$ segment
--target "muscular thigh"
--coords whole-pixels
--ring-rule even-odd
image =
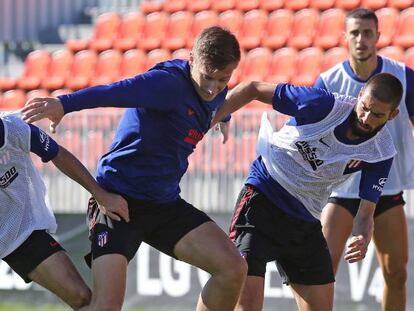
[[[15,272],[21,276],[26,283],[33,281],[31,280],[30,273],[36,269],[41,263],[54,254],[63,250],[59,243],[49,234],[44,230],[36,230],[14,251],[3,259]]]

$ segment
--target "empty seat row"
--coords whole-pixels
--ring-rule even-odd
[[[165,60],[171,58],[171,54],[168,50],[158,49],[146,53],[141,50],[134,49],[123,53],[116,50],[108,50],[103,52],[98,55],[95,51],[89,50],[84,50],[74,54],[67,50],[60,50],[56,51],[50,55],[47,51],[39,50],[34,51],[29,54],[26,59],[24,71],[21,77],[17,78],[7,77],[0,77],[0,90],[7,90],[16,88],[27,90],[42,88],[52,90],[63,88],[75,90],[95,85],[112,83],[117,80],[133,76],[137,74],[145,71],[157,63]]]
[[[66,88],[72,90],[76,90],[91,86],[111,83],[115,81],[136,75],[145,71],[157,63],[172,58],[189,59],[190,49],[179,49],[172,53],[164,49],[156,49],[146,54],[141,50],[135,49],[122,53],[116,50],[107,50],[98,55],[94,51],[88,50],[81,51],[73,55],[65,50],[59,50],[53,53],[48,66],[43,63],[47,68],[35,63],[39,54],[44,55],[42,51],[35,51],[29,54],[26,63],[25,75],[17,79],[0,77],[0,87],[3,91],[16,88],[27,90],[40,88],[51,90]],[[233,87],[242,80],[264,80],[272,82],[287,82],[303,85],[311,85],[319,73],[329,68],[348,57],[348,50],[344,47],[335,47],[325,51],[317,47],[311,47],[299,51],[294,48],[286,47],[275,50],[260,47],[242,53],[242,58],[229,83],[229,88]],[[379,50],[379,54],[404,62],[414,69],[414,47],[406,50],[398,46],[388,46]]]
[[[210,9],[219,12],[231,9],[236,9],[246,11],[259,8],[264,10],[271,11],[283,8],[294,10],[299,10],[305,8],[314,8],[320,10],[324,10],[335,7],[347,10],[351,10],[357,7],[365,7],[373,9],[377,9],[385,7],[394,7],[400,9],[404,9],[413,5],[413,0],[243,0],[241,1],[233,0],[149,0],[143,0],[140,6],[140,10],[145,13],[149,13],[157,11],[174,12],[183,10],[187,10],[193,12],[197,12]]]
[[[320,12],[314,9],[304,9],[296,12],[286,9],[277,10],[269,14],[265,11],[255,9],[244,13],[238,10],[228,10],[219,14],[213,11],[202,11],[195,14],[187,11],[180,11],[170,15],[165,12],[155,12],[145,16],[138,12],[131,12],[121,17],[116,13],[106,13],[98,17],[92,37],[86,40],[71,39],[66,42],[66,47],[75,52],[86,49],[91,49],[98,52],[113,48],[125,51],[129,49],[138,48],[146,51],[161,47],[171,50],[175,50],[186,47],[191,48],[197,35],[202,29],[214,25],[220,25],[232,31],[238,38],[242,48],[247,49],[263,46],[275,49],[286,45],[300,49],[311,46],[316,46],[326,49],[345,43],[342,35],[344,28],[345,11],[341,9],[330,9]],[[414,46],[414,34],[412,30],[414,26],[414,8],[409,8],[401,12],[394,8],[384,8],[376,11],[379,19],[379,28],[381,35],[378,47],[383,47],[391,44],[406,47]]]
[[[14,110],[23,107],[26,102],[32,98],[38,97],[53,96],[59,96],[65,94],[71,93],[71,90],[65,89],[61,89],[53,91],[55,92],[50,93],[46,90],[43,89],[33,90],[26,93],[26,92],[20,89],[13,89],[15,90],[10,90],[0,94],[0,110]]]

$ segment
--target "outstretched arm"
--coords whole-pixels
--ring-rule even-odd
[[[251,81],[247,82],[243,82],[238,85],[227,94],[226,100],[222,107],[219,109],[215,115],[211,125],[213,126],[222,120],[226,116],[239,109],[245,105],[253,100],[258,100],[264,103],[268,104],[272,104],[272,100],[276,86],[275,84],[264,82],[260,82]]]
[[[101,211],[106,215],[113,219],[118,220],[122,218],[129,223],[129,218],[128,205],[126,201],[122,196],[112,193],[110,193],[101,188],[92,176],[80,161],[72,154],[60,145],[58,153],[52,160],[55,166],[66,175],[81,185],[92,194],[98,203]]]

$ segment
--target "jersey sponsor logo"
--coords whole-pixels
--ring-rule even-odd
[[[203,138],[204,134],[195,129],[190,129],[188,133],[187,137],[184,138],[184,141],[191,144],[195,145]]]
[[[314,171],[316,171],[318,167],[325,163],[321,160],[317,158],[316,152],[316,148],[314,148],[310,147],[308,142],[304,141],[299,141],[295,143],[295,144],[298,149],[299,152],[302,156],[305,161],[308,161]]]
[[[103,232],[99,234],[98,233],[97,240],[97,244],[101,247],[105,246],[107,244],[109,237],[109,235],[107,231]]]
[[[39,135],[40,141],[42,145],[44,150],[47,151],[49,150],[50,146],[50,141],[49,137],[43,130],[39,129]]]
[[[385,183],[386,185],[387,178],[380,178],[378,184],[382,187],[384,187]]]
[[[9,186],[14,180],[18,175],[18,173],[15,167],[14,166],[4,173],[5,174],[0,177],[0,186],[1,188],[5,188]]]
[[[383,188],[387,180],[387,178],[381,178],[378,180],[378,184],[374,184],[372,188],[377,191],[382,192],[383,190]]]

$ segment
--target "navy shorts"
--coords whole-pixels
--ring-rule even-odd
[[[15,250],[7,256],[2,259],[28,284],[32,281],[28,275],[40,264],[46,259],[55,253],[63,249],[59,243],[48,233],[44,230],[36,230]]]
[[[210,217],[181,198],[171,203],[165,204],[155,204],[150,202],[127,199],[128,203],[130,221],[128,224],[122,219],[118,221],[113,220],[101,213],[95,200],[92,196],[89,201],[87,215],[89,226],[89,238],[91,242],[91,252],[86,255],[85,260],[90,267],[92,260],[106,254],[120,254],[126,257],[129,262],[134,256],[142,242],[145,242],[158,250],[172,257],[177,258],[174,254],[174,248],[177,242],[189,232],[206,222],[212,221]]]
[[[387,195],[381,196],[375,208],[374,217],[376,217],[380,215],[386,211],[394,207],[401,205],[405,205],[405,202],[403,198],[403,192],[393,195]],[[339,205],[349,211],[354,218],[358,211],[359,207],[360,199],[343,198],[337,197],[330,197],[327,202]]]
[[[328,284],[334,282],[334,277],[331,258],[326,241],[323,235],[320,221],[309,222],[294,218],[288,215],[268,200],[265,196],[252,186],[245,186],[242,190],[237,201],[230,228],[230,237],[234,242],[243,257],[248,261],[248,275],[261,277],[265,276],[267,262],[275,261],[284,284],[292,283],[310,285]]]

